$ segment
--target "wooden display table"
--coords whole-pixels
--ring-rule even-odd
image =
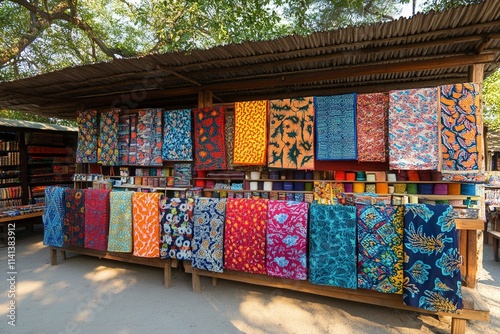
[[[35,224],[41,223],[42,222],[38,219],[43,216],[43,211],[40,211],[32,213],[19,215],[0,218],[0,247],[5,247],[7,244],[6,240],[7,240],[8,229],[14,229],[17,227],[31,227]]]

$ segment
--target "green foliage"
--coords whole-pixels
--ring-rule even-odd
[[[74,128],[78,124],[74,121],[63,120],[55,118],[49,118],[37,115],[33,115],[33,114],[15,111],[4,110],[0,110],[0,118],[15,119],[20,120],[24,120],[42,123],[51,124],[55,124],[69,126],[73,126]]]
[[[482,2],[484,0],[425,0],[421,6],[422,10],[422,12],[436,11],[440,11],[464,5],[475,4]]]
[[[496,130],[500,129],[500,69],[499,69],[483,81],[483,97],[484,119],[485,125],[487,125],[490,130]]]

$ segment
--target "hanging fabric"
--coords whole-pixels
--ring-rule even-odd
[[[64,198],[65,212],[63,228],[64,241],[64,245],[67,246],[84,247],[85,229],[85,221],[84,190],[78,189],[66,188]]]
[[[98,121],[97,112],[94,108],[89,110],[81,111],[77,112],[78,134],[78,141],[76,155],[76,163],[97,163],[97,154],[98,144],[97,140],[98,136]]]
[[[112,191],[110,194],[110,218],[107,250],[111,252],[118,252],[131,253],[133,250],[133,236],[132,203],[132,195],[135,193],[131,191]]]
[[[372,94],[358,94],[356,111],[357,143],[358,161],[363,162],[385,162],[387,155],[388,125],[389,93],[374,93]]]
[[[138,143],[137,136],[137,114],[136,116],[135,114],[130,116],[130,136],[129,157],[129,164],[132,165],[136,165],[137,163],[137,147]]]
[[[235,121],[234,119],[234,115],[230,114],[226,114],[225,121],[225,139],[226,161],[226,169],[230,170],[234,169],[233,157],[234,143],[234,125]]]
[[[253,165],[265,165],[266,161],[267,139],[267,107],[268,103],[265,99],[260,101],[238,102],[235,103],[234,147],[234,164]]]
[[[129,165],[129,158],[130,136],[130,115],[119,116],[118,131],[118,140],[119,162],[120,165]]]
[[[192,256],[192,249],[191,244],[193,236],[193,216],[194,200],[191,198],[186,199],[176,198],[171,198],[161,197],[160,202],[160,258],[170,258],[180,260],[191,260]]]
[[[159,211],[159,201],[161,194],[159,193],[152,193],[134,192],[132,196],[133,233],[133,255],[135,256],[151,258],[156,258],[160,256],[160,234]]]
[[[193,159],[192,148],[192,118],[190,109],[181,109],[183,110],[164,111],[164,132],[162,152],[162,156],[163,160],[172,161],[190,161]]]
[[[44,226],[44,233],[43,244],[48,246],[61,247],[65,246],[63,230],[65,211],[65,206],[64,197],[66,188],[55,186],[47,186],[45,189],[45,208],[42,219]]]
[[[110,190],[102,189],[84,189],[85,223],[85,243],[84,241],[85,248],[93,249],[103,251],[107,250],[108,241],[109,219],[110,206],[109,199]]]
[[[120,109],[114,109],[109,111],[103,112],[100,115],[99,149],[99,157],[98,162],[105,166],[114,166],[119,165],[118,131]]]
[[[195,131],[194,135],[195,159],[195,170],[215,170],[226,169],[226,162],[225,141],[224,137],[225,133],[224,127],[225,107],[208,107],[194,110],[194,127]]]

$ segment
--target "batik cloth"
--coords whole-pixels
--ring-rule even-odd
[[[257,199],[227,198],[226,219],[224,235],[224,269],[233,270],[259,274],[266,274],[265,246],[266,242],[266,227],[268,203],[266,199]]]
[[[161,109],[147,109],[138,111],[137,126],[137,165],[146,166],[162,166],[162,146],[161,133],[162,129],[161,125],[162,119],[161,117],[162,113]]]
[[[305,169],[314,169],[314,106],[313,97],[306,97],[304,98],[282,99],[269,101],[269,132],[268,155],[268,166],[272,168]]]
[[[404,210],[403,206],[389,206],[357,205],[357,232],[358,264],[358,288],[373,290],[385,293],[401,294],[403,282],[403,231],[404,225],[403,220],[404,214]]]
[[[181,260],[191,260],[192,256],[192,249],[191,244],[193,236],[193,215],[194,201],[192,198],[186,199],[161,197],[160,202],[160,258],[169,258]]]
[[[119,120],[118,129],[118,143],[119,157],[120,165],[129,165],[129,157],[130,135],[130,118],[129,114],[124,116],[120,116]]]
[[[439,156],[438,121],[437,117],[438,111],[438,92],[437,88],[425,88],[423,89],[415,89],[395,91],[390,91],[389,123],[388,127],[389,135],[389,165],[391,169],[414,170],[438,170]]]
[[[314,181],[314,201],[315,201],[320,204],[332,204],[332,184],[331,182],[319,181]]]
[[[151,164],[149,165],[156,166],[163,166],[162,151],[163,144],[162,133],[163,129],[162,124],[163,109],[153,109],[153,114],[152,135],[153,133],[151,148],[152,146],[151,159]]]
[[[255,165],[266,165],[267,141],[267,100],[259,100],[261,101],[235,102],[234,153],[234,164]]]
[[[460,255],[458,251],[458,236],[453,215],[453,207],[449,205],[407,204],[405,208],[404,225],[404,267],[403,300],[404,304],[432,311],[455,313],[462,308],[462,301],[460,267]]]
[[[234,115],[228,114],[226,114],[225,121],[225,138],[226,160],[226,169],[230,170],[234,169],[233,159],[234,139]]]
[[[64,246],[69,246],[84,247],[85,229],[85,215],[84,194],[84,190],[78,189],[66,188],[64,198],[65,212],[63,228],[64,242]]]
[[[132,165],[136,165],[137,163],[137,115],[131,115],[130,118],[130,135],[129,156],[129,164]]]
[[[97,163],[98,135],[98,125],[99,127],[97,112],[94,108],[90,110],[80,111],[77,113],[78,133],[78,141],[76,155],[76,163]]]
[[[190,109],[181,109],[183,110],[164,111],[164,132],[162,152],[162,156],[163,160],[172,161],[191,161],[193,158],[192,130],[191,111]]]
[[[356,120],[357,124],[357,157],[359,162],[385,162],[387,155],[386,149],[388,137],[387,123],[389,104],[389,94],[385,93],[375,93],[371,94],[357,94]]]
[[[60,247],[64,247],[64,241],[63,228],[65,213],[64,197],[66,188],[54,186],[47,186],[45,189],[45,209],[43,214],[44,234],[43,244],[49,246]]]
[[[102,112],[100,115],[100,126],[99,137],[98,162],[105,166],[112,166],[119,165],[118,133],[119,119],[120,109],[113,109],[113,110]]]
[[[322,96],[314,97],[314,102],[316,114],[316,160],[355,160],[357,156],[356,125],[356,93],[352,94],[348,94],[329,96]]]
[[[311,283],[316,284],[333,286],[354,289],[357,287],[357,265],[356,242],[356,208],[352,206],[332,205],[326,205],[313,203],[310,207],[309,248],[309,279]]]
[[[110,205],[109,198],[110,190],[102,189],[84,189],[85,221],[85,243],[84,241],[85,248],[93,249],[103,251],[107,251],[108,241],[109,219]]]
[[[194,225],[192,247],[193,254],[192,259],[192,267],[219,273],[223,272],[223,263],[224,225],[226,209],[226,199],[210,198],[199,197],[195,199],[194,214],[193,219]]]
[[[111,252],[118,252],[131,253],[133,250],[133,235],[132,204],[132,195],[135,193],[131,191],[112,191],[110,194],[110,218],[108,240],[108,246],[107,250]]]
[[[224,125],[225,111],[225,107],[208,107],[194,110],[194,132],[195,162],[195,170],[215,170],[226,169],[225,134]]]
[[[160,256],[160,232],[159,209],[159,201],[161,194],[159,193],[152,193],[134,192],[132,196],[133,235],[133,255],[136,256],[150,258],[156,258]]]
[[[307,233],[308,203],[304,202],[297,202],[274,200],[269,200],[268,205],[268,215],[266,239],[266,267],[268,275],[298,280],[307,280]]]
[[[482,145],[483,141],[482,132],[482,120],[480,94],[481,88],[480,84],[468,83],[463,84],[445,85],[440,87],[440,97],[441,119],[440,125],[442,160],[442,169],[446,171],[462,171],[481,170],[482,164]]]

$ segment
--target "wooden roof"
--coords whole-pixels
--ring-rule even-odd
[[[205,50],[150,55],[138,58],[131,58],[69,68],[21,80],[0,83],[0,107],[66,119],[75,119],[77,108],[97,107],[102,108],[119,107],[126,108],[161,107],[169,109],[197,106],[199,92],[212,91],[216,103],[316,95],[327,95],[351,92],[374,92],[470,81],[467,74],[471,64],[484,64],[484,75],[490,75],[500,64],[500,7],[497,0],[487,0],[479,4],[464,6],[438,13],[419,14],[410,18],[401,18],[392,22],[314,33],[307,36],[288,36],[276,40],[226,45]]]

